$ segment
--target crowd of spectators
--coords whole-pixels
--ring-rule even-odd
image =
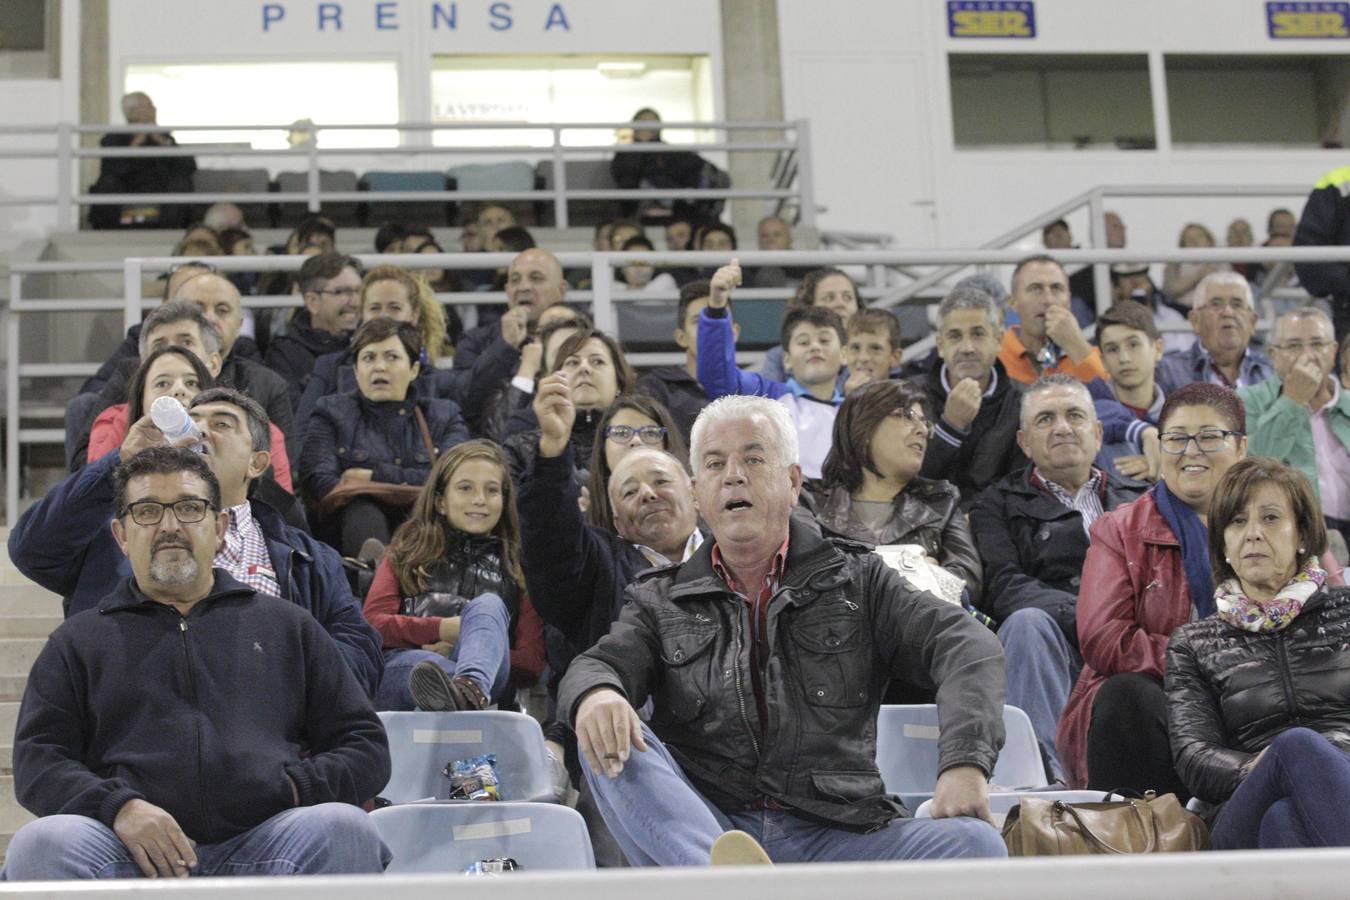
[[[742,269],[732,229],[677,204],[631,213],[662,218],[669,252],[692,247],[727,253],[716,270],[624,266],[626,285],[680,287],[669,321],[685,364],[636,373],[622,345],[569,302],[567,273],[502,206],[485,205],[460,236],[462,248],[514,252],[511,265],[477,283],[506,291],[506,311],[465,322],[433,294],[475,283],[461,273],[363,265],[338,249],[337,229],[318,216],[297,228],[280,251],[307,256],[297,274],[271,283],[303,305],[247,331],[240,296],[266,286],[198,262],[170,273],[163,299],[69,408],[71,474],[21,516],[8,541],[11,558],[26,575],[63,597],[68,618],[35,664],[15,738],[16,792],[39,818],[10,845],[10,878],[209,871],[236,852],[256,871],[378,871],[389,861],[372,832],[344,812],[379,792],[389,756],[372,710],[516,708],[517,692],[545,681],[553,704],[545,731],[563,792],[573,784],[603,864],[696,864],[747,851],[781,861],[1001,855],[987,800],[1005,701],[1027,712],[1053,779],[1067,786],[1168,792],[1208,802],[1218,847],[1340,845],[1350,829],[1338,800],[1350,791],[1343,678],[1348,593],[1338,561],[1350,532],[1350,384],[1333,317],[1316,304],[1284,309],[1266,341],[1255,337],[1254,268],[1169,267],[1159,290],[1137,266],[1113,268],[1113,302],[1099,315],[1052,251],[1073,245],[1065,222],[1046,226],[1046,252],[1022,260],[1005,286],[980,275],[957,284],[936,308],[935,352],[902,366],[900,323],[841,270]],[[875,768],[876,706],[903,697],[939,705],[939,769],[932,820],[906,819]],[[779,347],[755,373],[736,366],[735,291],[764,282],[800,283],[782,319]],[[222,206],[184,235],[180,249],[251,250],[244,221]],[[616,156],[616,179],[670,187],[694,163],[676,152]],[[427,228],[389,225],[375,239],[380,253],[441,252]],[[170,441],[146,412],[162,396],[186,406],[197,433]],[[650,249],[641,221],[619,220],[595,231],[597,248]],[[210,786],[181,773],[194,745],[218,760]],[[768,216],[757,229],[760,247],[791,247],[789,223]],[[126,718],[138,703],[173,738],[158,745]],[[1185,346],[1168,350],[1158,323],[1185,319],[1193,331]],[[276,840],[293,841],[286,868],[259,861]],[[895,553],[947,592],[896,573]],[[1188,224],[1182,246],[1213,246],[1206,228]],[[1230,225],[1229,244],[1252,243],[1249,224]],[[1276,210],[1268,243],[1296,225]],[[1124,222],[1111,215],[1107,239],[1125,246]],[[187,736],[179,722],[206,722],[213,736]],[[177,627],[187,655],[163,649]]]

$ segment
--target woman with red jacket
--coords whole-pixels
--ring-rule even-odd
[[[384,639],[385,669],[374,703],[379,710],[478,710],[509,698],[509,689],[537,682],[544,666],[543,626],[523,590],[517,517],[506,461],[499,447],[490,442],[478,440],[457,444],[438,459],[407,521],[397,530],[377,570],[363,612]]]
[[[1093,526],[1078,596],[1077,629],[1084,665],[1059,721],[1055,741],[1071,786],[1105,790],[1123,788],[1189,795],[1173,768],[1167,728],[1167,707],[1163,687],[1164,657],[1171,634],[1183,624],[1212,614],[1214,588],[1208,553],[1207,515],[1214,489],[1231,466],[1246,455],[1245,410],[1234,391],[1215,385],[1195,382],[1169,394],[1159,420],[1162,461],[1160,482],[1142,497],[1101,516]]]

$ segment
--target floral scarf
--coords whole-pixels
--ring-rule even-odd
[[[1304,605],[1324,584],[1327,574],[1319,565],[1316,557],[1309,556],[1293,579],[1273,598],[1268,600],[1254,600],[1243,593],[1237,578],[1226,579],[1215,591],[1217,616],[1235,627],[1254,633],[1267,633],[1282,630],[1300,614]]]

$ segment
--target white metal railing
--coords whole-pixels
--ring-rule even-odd
[[[989,249],[1005,248],[1050,224],[1085,208],[1089,218],[1088,248],[1105,249],[1105,215],[1107,198],[1237,197],[1305,197],[1311,188],[1305,185],[1115,185],[1100,186],[1084,191],[987,241],[979,246]],[[886,306],[901,304],[916,296],[937,287],[964,268],[964,264],[942,266],[921,276],[904,271],[914,279],[879,298],[877,305]],[[1099,313],[1111,304],[1109,264],[1113,262],[1167,262],[1157,251],[1142,252],[1125,248],[1122,256],[1109,260],[1092,260],[1103,264],[1094,266],[1093,280]],[[1068,251],[1048,251],[1069,263],[1076,261]],[[1254,257],[1240,256],[1230,260],[1237,262],[1259,261]],[[1245,251],[1263,249],[1262,248],[1220,248]]]
[[[0,196],[0,206],[53,206],[60,229],[77,228],[80,205],[197,203],[305,203],[309,211],[319,211],[323,202],[516,201],[551,201],[558,228],[569,227],[569,202],[591,200],[769,200],[795,203],[801,225],[815,227],[809,123],[803,119],[771,122],[759,121],[661,122],[661,129],[692,129],[724,132],[727,141],[683,144],[652,143],[564,145],[562,131],[646,127],[640,122],[531,123],[505,122],[455,124],[397,123],[370,125],[319,125],[296,123],[283,125],[117,126],[60,124],[37,126],[0,126],[0,135],[53,137],[54,145],[43,147],[0,148],[0,159],[56,159],[56,195]],[[307,179],[305,191],[237,193],[92,194],[78,189],[76,160],[127,157],[222,157],[291,158],[304,161]],[[599,190],[574,189],[567,186],[566,161],[616,153],[658,153],[674,151],[739,153],[768,151],[789,159],[796,187]],[[398,157],[410,155],[426,158],[464,156],[542,156],[551,161],[552,188],[523,191],[323,191],[320,180],[321,162],[346,157]],[[79,147],[81,135],[166,132],[307,131],[311,138],[324,131],[394,131],[417,134],[445,131],[546,131],[552,136],[549,146],[463,146],[402,145],[397,147],[321,148],[314,139],[302,147],[281,150],[257,149],[250,146],[195,144],[161,147]],[[779,141],[732,141],[734,132],[775,131],[785,134]],[[771,177],[781,184],[783,165],[777,164]]]
[[[143,310],[159,302],[142,294],[144,277],[196,259],[169,257],[134,257],[119,261],[17,263],[10,267],[10,298],[0,314],[6,341],[5,403],[6,407],[5,489],[6,515],[12,525],[19,503],[20,446],[27,444],[64,442],[63,429],[21,428],[20,379],[92,375],[97,363],[21,363],[21,318],[24,313],[121,310],[127,327],[140,321]],[[672,302],[678,293],[617,290],[614,267],[634,263],[711,267],[726,264],[733,254],[706,252],[582,252],[556,253],[564,269],[590,268],[591,291],[567,291],[568,302],[590,302],[596,327],[615,335],[617,322],[615,303]],[[1026,254],[1024,250],[979,248],[869,251],[751,251],[735,254],[744,266],[812,267],[825,265],[870,267],[1012,265]],[[1226,248],[1143,250],[1074,249],[1054,254],[1065,264],[1134,262],[1144,258],[1153,263],[1184,262],[1258,263],[1337,262],[1350,264],[1350,247]],[[122,299],[31,299],[23,297],[22,280],[26,275],[122,272],[124,291]],[[513,254],[450,253],[397,255],[358,254],[364,266],[390,262],[410,268],[477,269],[508,266]],[[212,257],[209,262],[222,272],[297,271],[306,258],[299,256]],[[461,292],[436,295],[440,301],[456,304],[504,303],[504,293]],[[295,296],[245,297],[244,306],[251,308],[274,308],[300,305]],[[790,289],[739,289],[736,296],[739,301],[784,298]],[[931,348],[922,342],[907,349],[907,357]],[[636,353],[632,359],[639,364],[655,361]],[[876,299],[879,291],[871,290],[864,293]]]

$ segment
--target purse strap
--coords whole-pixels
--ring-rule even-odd
[[[428,451],[431,463],[435,464],[437,457],[437,452],[431,436],[428,424],[420,406],[414,405],[413,409],[415,418],[423,440]]]
[[[1055,810],[1072,818],[1086,838],[1104,852],[1120,855],[1131,854],[1129,850],[1122,850],[1112,846],[1093,832],[1077,810],[1070,804],[1057,800],[1053,803]],[[1127,801],[1138,817],[1146,833],[1146,846],[1139,852],[1150,853],[1155,852],[1157,836],[1156,823],[1152,821],[1151,810],[1149,819],[1145,819],[1141,806],[1141,801],[1131,800]]]

